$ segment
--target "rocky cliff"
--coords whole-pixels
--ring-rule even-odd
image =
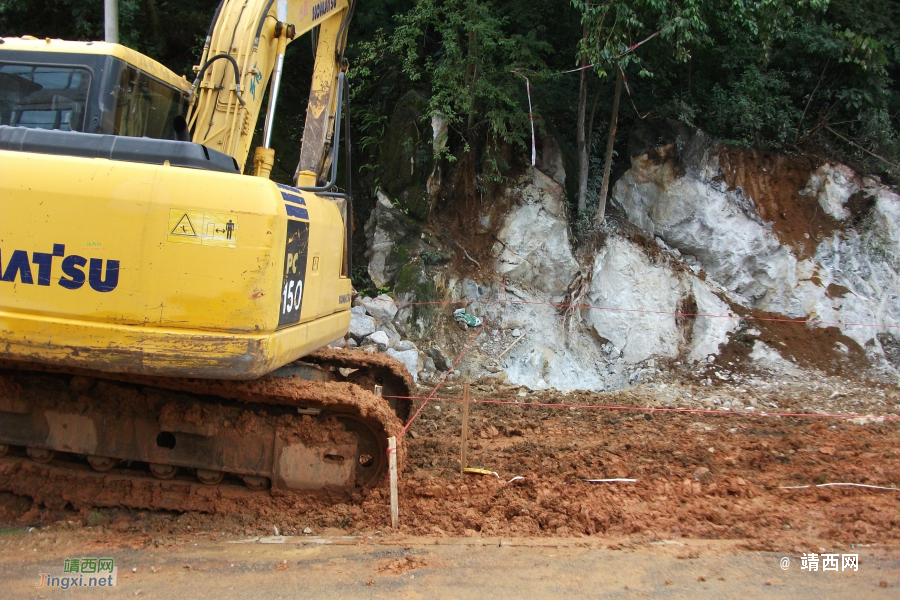
[[[379,286],[391,287],[401,310],[375,318],[390,337],[383,351],[405,336],[423,350],[410,369],[435,376],[461,348],[467,335],[450,317],[457,306],[486,319],[485,330],[458,371],[535,388],[610,390],[653,379],[666,370],[718,363],[725,375],[745,369],[767,369],[798,373],[804,368],[832,373],[865,370],[873,376],[895,376],[900,345],[900,196],[875,178],[862,176],[843,165],[727,147],[698,131],[634,157],[630,167],[614,186],[610,219],[574,251],[563,188],[564,170],[551,141],[544,140],[540,168],[528,169],[463,218],[439,213],[426,222],[412,219],[409,212],[382,192],[368,225],[370,278]],[[456,301],[455,305],[402,306],[406,302]],[[354,341],[372,346],[365,335]],[[816,321],[800,325],[789,320]]]

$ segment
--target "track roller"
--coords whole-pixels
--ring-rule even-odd
[[[177,472],[177,467],[170,465],[150,463],[149,466],[151,472],[156,478],[165,480],[172,479]]]
[[[216,485],[220,483],[224,477],[224,473],[220,471],[204,469],[197,469],[196,472],[197,477],[200,482],[206,485]]]
[[[108,457],[88,455],[87,459],[92,468],[96,471],[101,472],[105,472],[109,471],[119,462],[118,459]]]
[[[34,461],[43,464],[51,462],[54,458],[55,452],[52,450],[42,448],[28,447],[27,452],[28,456]]]

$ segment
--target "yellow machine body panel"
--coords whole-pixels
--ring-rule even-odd
[[[243,380],[257,377],[342,337],[349,327],[351,282],[341,274],[344,228],[340,212],[332,201],[260,178],[180,167],[0,150],[0,210],[4,223],[0,240],[0,358],[69,365],[114,372]]]

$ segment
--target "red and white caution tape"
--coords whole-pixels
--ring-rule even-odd
[[[597,405],[558,403],[523,402],[517,401],[492,399],[469,399],[472,404],[490,404],[513,405],[521,407],[537,407],[554,408],[589,409],[613,411],[635,411],[647,413],[656,412],[665,412],[695,414],[703,414],[711,416],[777,417],[852,420],[860,420],[864,422],[878,422],[900,420],[900,416],[892,415],[877,415],[810,413],[798,413],[763,411],[758,412],[750,411],[723,410],[657,407],[643,407],[616,405]],[[456,402],[464,402],[463,398],[448,398],[444,397],[436,398],[429,396],[426,400],[433,400]],[[385,398],[392,398],[416,400],[424,397],[385,396]]]

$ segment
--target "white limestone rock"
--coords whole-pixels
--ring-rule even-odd
[[[387,355],[395,359],[404,364],[412,376],[414,381],[418,382],[419,362],[419,354],[417,350],[398,351],[390,347],[385,353]]]
[[[797,367],[782,357],[780,353],[760,340],[756,340],[750,354],[750,359],[760,367],[771,371],[795,376],[801,373]]]
[[[563,325],[563,318],[554,306],[543,304],[525,304],[511,303],[508,308],[510,321],[523,323],[536,334],[528,334],[504,356],[500,365],[510,383],[525,386],[531,389],[586,390],[602,391],[610,386],[620,388],[618,375],[605,372],[607,365],[605,358],[591,335],[577,331],[569,335]],[[545,300],[546,296],[532,296],[520,291],[519,298],[529,301]],[[514,339],[511,333],[506,340],[508,344]]]
[[[729,190],[719,180],[718,145],[702,133],[697,133],[685,150],[686,172],[680,173],[671,161],[658,162],[646,155],[633,159],[631,168],[616,184],[612,199],[624,209],[629,220],[649,234],[660,237],[668,245],[696,258],[707,275],[736,295],[742,304],[776,312],[785,312],[790,291],[797,285],[796,267],[797,259],[787,247],[783,246],[767,224],[761,220],[741,189]]]
[[[349,329],[349,333],[355,340],[359,341],[375,332],[376,330],[376,322],[373,318],[351,312],[351,320]]]
[[[382,294],[375,298],[370,300],[363,305],[367,313],[379,321],[385,323],[390,323],[398,311],[398,307],[392,298],[386,294]]]
[[[512,195],[510,208],[497,235],[497,241],[492,249],[496,271],[510,283],[526,285],[534,289],[551,294],[554,300],[562,299],[577,267],[570,245],[564,190],[559,184],[539,170],[533,169],[530,175],[524,175],[508,193]]]
[[[847,166],[840,164],[832,164],[826,162],[813,172],[807,185],[800,193],[804,195],[815,196],[823,210],[835,219],[840,221],[848,218],[851,214],[844,206],[851,196],[861,189],[855,172]]]
[[[364,344],[369,343],[373,343],[377,345],[380,352],[387,350],[391,343],[387,335],[382,331],[375,331],[364,339]]]
[[[813,257],[799,260],[794,249],[782,243],[756,211],[754,200],[745,196],[743,189],[729,190],[723,185],[718,157],[722,147],[699,131],[683,151],[684,172],[676,169],[674,161],[658,161],[646,155],[633,159],[631,169],[617,182],[612,200],[623,208],[629,220],[649,234],[660,238],[666,245],[680,251],[695,272],[704,271],[708,280],[722,285],[737,304],[792,317],[823,321],[825,326],[840,323],[842,332],[878,355],[882,355],[878,334],[900,336],[895,329],[860,326],[870,324],[900,324],[900,196],[871,177],[861,178],[844,165],[826,163],[812,173],[803,194],[815,196],[823,210],[837,220],[846,223],[850,214],[845,203],[856,193],[864,193],[873,200],[870,212],[855,226],[846,225],[818,244]],[[831,283],[850,291],[837,294],[828,292]]]
[[[369,259],[368,273],[376,287],[389,286],[393,281],[400,266],[393,258],[393,250],[399,240],[409,235],[397,208],[396,209],[380,189],[376,191],[377,202],[365,227],[366,234],[370,244],[366,254]]]
[[[378,331],[383,331],[390,341],[392,345],[397,342],[401,340],[401,336],[392,323],[388,323],[380,322],[378,325]]]
[[[628,363],[635,364],[653,356],[674,357],[679,353],[679,342],[683,337],[674,315],[679,306],[684,294],[683,284],[666,264],[657,265],[651,263],[646,253],[637,245],[618,236],[610,236],[605,246],[595,258],[588,304],[605,308],[610,310],[586,310],[585,321],[601,337],[613,344],[622,354]]]
[[[712,292],[706,284],[697,278],[691,278],[690,285],[691,292],[695,300],[697,316],[694,321],[687,360],[697,363],[711,355],[718,355],[721,345],[727,343],[731,334],[739,328],[740,321],[726,303]]]
[[[412,341],[406,340],[401,340],[393,344],[393,349],[399,352],[402,352],[412,350],[417,350],[416,345]]]

